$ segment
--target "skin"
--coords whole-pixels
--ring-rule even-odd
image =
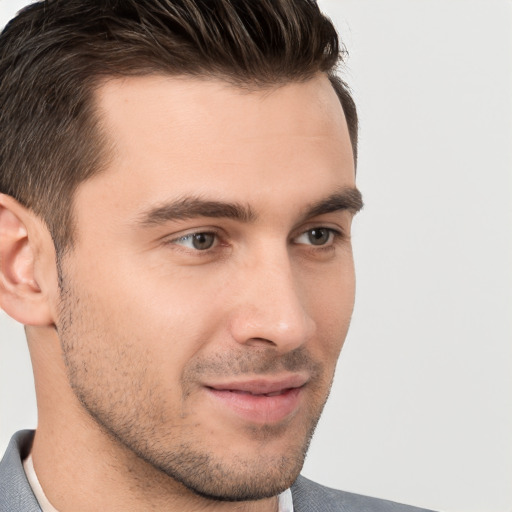
[[[309,440],[329,392],[335,367],[349,324],[354,302],[354,272],[350,236],[351,221],[358,205],[345,199],[355,187],[353,158],[344,113],[326,76],[319,75],[308,81],[266,90],[243,91],[220,81],[154,76],[109,80],[99,89],[97,99],[102,125],[113,151],[106,170],[79,186],[74,200],[75,244],[57,264],[51,238],[43,222],[11,198],[0,196],[1,268],[1,305],[10,315],[26,324],[35,377],[40,421],[32,452],[35,468],[48,499],[60,512],[104,510],[277,510],[276,494],[291,486],[301,468]]]

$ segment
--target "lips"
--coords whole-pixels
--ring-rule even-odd
[[[247,391],[234,390],[228,389],[229,390],[224,390],[234,393],[245,394],[249,394],[253,396],[264,396],[269,397],[282,395],[290,389],[283,389],[275,392],[267,393],[255,393]]]
[[[307,383],[308,379],[307,375],[294,374],[278,378],[249,379],[244,381],[234,381],[222,382],[210,384],[206,384],[207,387],[217,390],[224,391],[230,391],[246,393],[256,395],[262,395],[279,393],[287,389],[299,388],[303,386]]]
[[[293,415],[299,408],[304,387],[308,381],[307,377],[300,375],[294,375],[276,379],[258,379],[212,384],[205,386],[208,393],[215,401],[216,406],[221,406],[221,410],[231,415],[233,414],[243,420],[258,424],[278,423]]]

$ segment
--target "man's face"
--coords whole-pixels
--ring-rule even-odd
[[[62,299],[58,326],[70,382],[85,411],[129,451],[197,493],[223,499],[254,499],[273,495],[289,487],[301,469],[307,446],[329,391],[337,358],[349,325],[354,296],[354,275],[350,237],[351,219],[358,200],[354,195],[354,169],[347,127],[339,101],[325,76],[275,89],[248,92],[217,82],[155,76],[111,81],[102,86],[98,97],[102,127],[114,149],[107,170],[79,186],[74,203],[77,243],[62,261]]]

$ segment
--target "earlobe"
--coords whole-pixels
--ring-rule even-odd
[[[0,307],[8,314],[16,320],[26,325],[48,325],[52,323],[47,297],[35,279],[36,254],[37,256],[35,230],[38,224],[32,221],[34,214],[28,210],[10,196],[0,194]]]

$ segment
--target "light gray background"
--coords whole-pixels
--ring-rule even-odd
[[[367,205],[355,222],[354,238],[358,283],[358,293],[351,331],[344,347],[331,397],[316,435],[303,473],[330,486],[451,512],[512,512],[512,106],[512,2],[505,0],[322,0],[321,5],[334,20],[351,55],[344,75],[354,90],[362,121],[358,183]],[[14,430],[37,425],[30,367],[22,329],[0,312],[0,451]],[[1,26],[26,1],[0,0]]]

